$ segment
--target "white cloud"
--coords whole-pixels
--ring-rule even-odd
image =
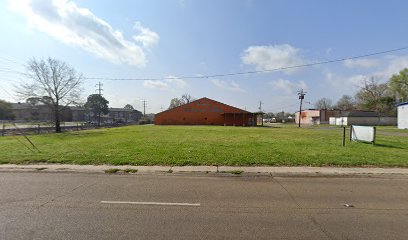
[[[159,35],[148,28],[141,26],[143,25],[139,22],[136,22],[134,26],[134,29],[138,30],[140,33],[139,35],[132,36],[132,37],[135,41],[140,42],[142,43],[144,47],[148,48],[156,44],[159,40]]]
[[[147,80],[143,82],[143,86],[150,88],[159,89],[164,89],[168,88],[168,84],[166,82],[159,80]]]
[[[32,1],[28,0],[18,0],[14,1],[10,0],[9,5],[10,9],[15,12],[21,14],[27,18],[29,26],[47,34],[52,37],[64,43],[81,48],[101,58],[118,64],[123,63],[136,66],[144,66],[147,62],[143,49],[133,41],[125,39],[122,33],[118,30],[114,30],[110,24],[94,15],[89,9],[78,7],[75,2],[67,0],[55,0],[51,1],[37,0]],[[158,35],[145,28],[138,29],[141,33],[135,37],[144,45],[148,45],[154,43],[158,40]]]
[[[165,81],[170,84],[174,84],[176,87],[181,88],[185,88],[187,85],[187,83],[182,79],[175,76],[171,76],[171,75],[166,77]]]
[[[342,76],[338,74],[335,74],[326,69],[325,73],[327,82],[329,82],[333,88],[334,87],[338,89],[353,90],[355,91],[357,89],[362,85],[363,81],[368,79],[372,77],[376,80],[382,83],[386,82],[393,74],[397,74],[404,68],[408,67],[408,56],[387,56],[382,59],[355,62],[355,60],[349,63],[349,66],[354,67],[374,67],[377,69],[370,71],[361,74],[349,76]]]
[[[241,88],[239,84],[234,81],[226,82],[228,81],[222,81],[218,79],[213,79],[212,81],[215,86],[219,88],[235,92],[245,92],[245,90]]]
[[[299,54],[299,49],[295,48],[288,44],[284,44],[282,45],[256,46],[251,46],[247,48],[241,58],[242,62],[246,64],[255,66],[257,70],[266,70],[289,67],[304,64],[308,62]],[[299,68],[294,68],[283,70],[283,72],[287,74],[291,74],[299,70]]]
[[[168,90],[172,90],[176,88],[177,88],[181,89],[186,87],[188,85],[187,84],[183,79],[173,76],[168,76],[163,79],[165,80],[148,80],[144,81],[143,86],[150,88],[157,89]]]
[[[360,86],[362,85],[364,81],[369,79],[369,76],[363,75],[355,75],[350,77],[349,77],[345,79],[344,80],[343,84],[346,84],[355,87]]]
[[[280,79],[272,81],[269,84],[275,88],[275,89],[283,91],[286,95],[294,94],[297,90],[304,89],[302,90],[307,90],[308,88],[305,82],[304,81],[300,81],[296,83],[285,79]]]
[[[370,68],[378,66],[380,63],[380,61],[376,59],[348,59],[343,62],[344,66],[345,66],[348,68]]]
[[[333,91],[336,92],[342,92],[345,94],[350,94],[356,92],[362,85],[364,81],[370,78],[370,76],[361,74],[349,76],[342,76],[334,73],[326,69],[325,73],[326,81],[329,85],[328,87],[327,85],[328,91],[329,92]]]
[[[178,5],[183,8],[186,6],[186,0],[178,0]]]
[[[394,74],[398,74],[403,69],[408,67],[408,56],[390,56],[389,58],[390,60],[388,66],[382,71],[376,73],[376,75],[377,75],[387,80]]]

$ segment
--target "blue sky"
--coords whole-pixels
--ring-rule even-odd
[[[157,112],[168,107],[171,98],[187,93],[197,98],[207,97],[256,112],[261,99],[264,111],[296,111],[298,103],[296,91],[302,88],[306,90],[306,107],[310,107],[318,98],[327,97],[335,101],[344,94],[354,95],[363,79],[373,76],[379,81],[384,82],[393,74],[408,66],[408,50],[366,58],[286,71],[202,79],[188,79],[181,76],[197,76],[271,69],[353,56],[408,46],[408,34],[406,30],[408,1],[314,1],[200,0],[122,1],[72,0],[0,1],[0,27],[1,35],[0,54],[0,99],[19,101],[14,95],[14,85],[27,80],[19,72],[25,72],[23,64],[32,57],[39,58],[52,57],[65,61],[87,77],[118,78],[165,78],[158,81],[124,81],[100,80],[104,85],[104,96],[109,100],[112,107],[121,107],[128,103],[141,110],[143,98],[147,101],[147,112]],[[86,79],[84,83],[83,102],[87,95],[94,93],[98,80]]]

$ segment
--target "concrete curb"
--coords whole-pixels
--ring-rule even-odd
[[[210,173],[233,174],[238,175],[242,174],[246,175],[250,174],[255,175],[257,174],[262,175],[268,174],[274,176],[347,176],[370,175],[404,175],[408,176],[408,168],[350,168],[328,167],[263,167],[219,166],[143,166],[123,165],[118,166],[108,165],[82,165],[60,164],[32,164],[26,165],[6,164],[0,165],[0,172],[71,172],[86,173],[103,173],[107,170],[116,169],[121,172],[127,169],[132,169],[137,170],[138,173]]]

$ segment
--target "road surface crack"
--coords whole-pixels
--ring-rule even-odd
[[[55,197],[47,201],[39,206],[38,209],[60,198],[67,196],[71,194],[77,190],[84,187],[86,184],[86,182],[75,187],[69,191]],[[93,182],[87,186],[87,188],[91,187],[97,184],[97,182]]]
[[[311,214],[305,214],[312,223],[314,225],[329,239],[336,239],[335,236],[325,229],[323,227]],[[288,195],[295,204],[299,210],[303,210],[306,208],[303,208],[300,204],[295,198],[283,184],[274,177],[273,177],[271,173],[272,180],[281,186],[281,187]]]

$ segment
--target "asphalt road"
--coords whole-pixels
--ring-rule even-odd
[[[316,177],[302,178],[255,176],[244,176],[232,177],[164,174],[146,175],[119,175],[60,173],[24,173],[0,172],[0,239],[250,239],[408,239],[408,177],[346,178],[326,178]],[[355,207],[346,207],[342,204],[351,204]]]

